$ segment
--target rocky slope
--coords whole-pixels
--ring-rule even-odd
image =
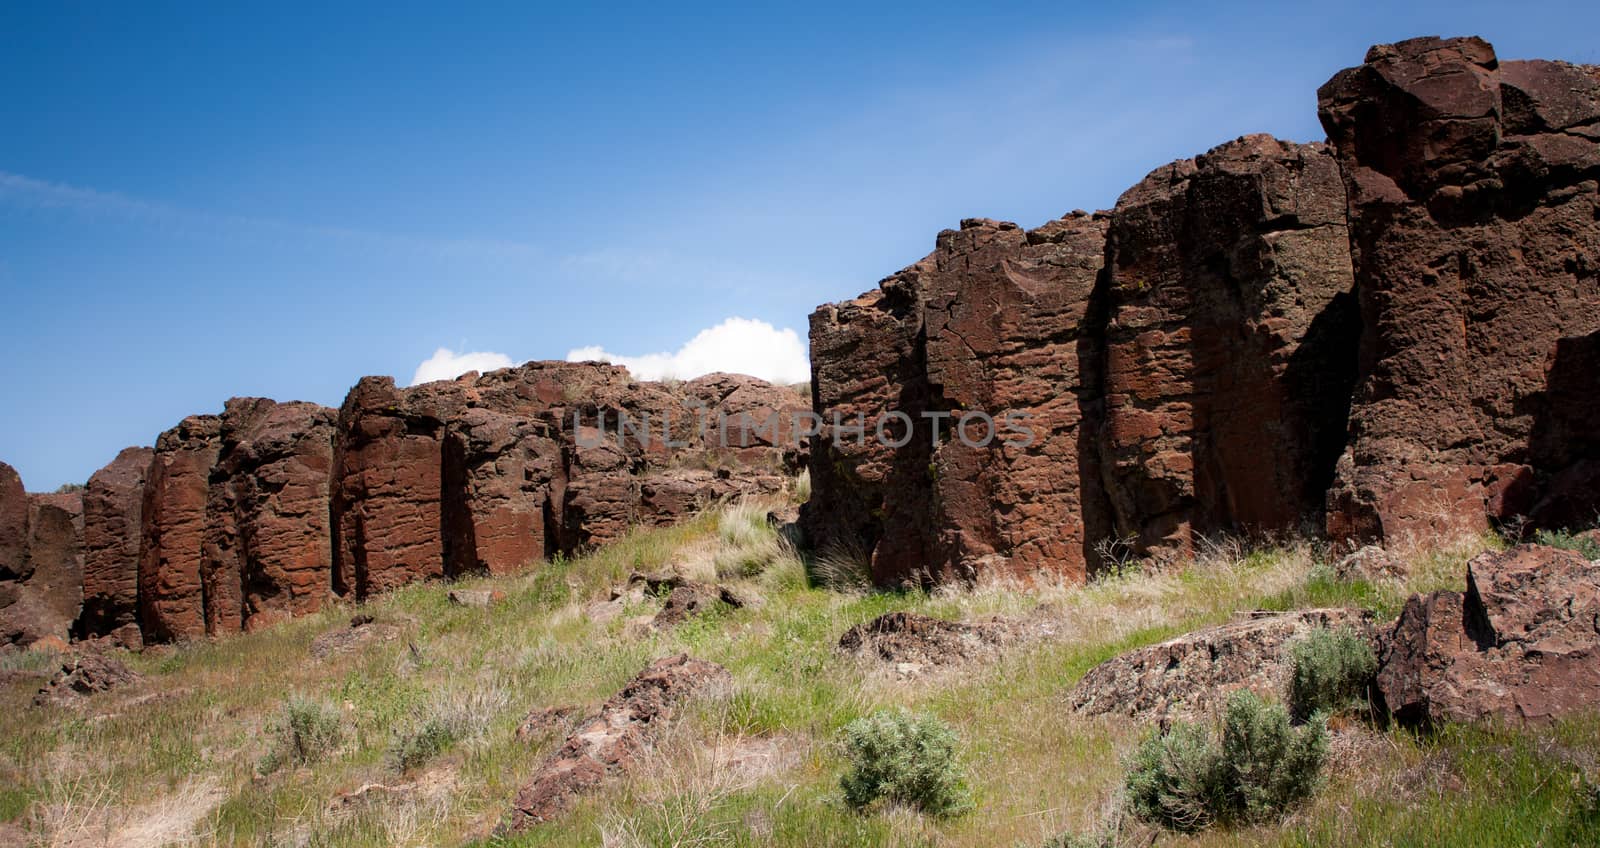
[[[879,583],[1049,570],[1079,580],[1102,564],[1108,538],[1139,557],[1184,558],[1203,535],[1311,530],[1347,542],[1393,540],[1531,518],[1530,527],[1591,522],[1600,509],[1600,456],[1590,435],[1600,389],[1600,68],[1541,61],[1500,63],[1483,40],[1426,38],[1372,48],[1364,65],[1341,72],[1318,92],[1327,145],[1249,136],[1156,170],[1104,213],[1076,213],[1029,232],[1007,223],[973,219],[939,235],[934,252],[853,301],[821,307],[811,320],[814,400],[827,425],[810,452],[814,495],[801,520],[815,545],[865,555]],[[1036,438],[974,447],[951,435],[950,421],[975,413],[1023,412]],[[886,410],[905,413],[915,432],[900,447],[859,439],[843,427]]]

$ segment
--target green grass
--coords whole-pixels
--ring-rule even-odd
[[[1086,586],[984,586],[971,591],[870,593],[859,589],[850,557],[821,572],[838,590],[821,587],[817,562],[801,560],[765,522],[767,503],[717,509],[676,527],[638,532],[588,556],[531,565],[523,575],[465,582],[507,594],[488,611],[451,605],[444,584],[413,585],[360,607],[338,606],[264,631],[123,657],[147,679],[139,688],[98,696],[82,709],[29,706],[35,682],[0,686],[0,818],[67,833],[77,819],[131,826],[152,810],[207,789],[192,818],[203,844],[389,846],[482,844],[573,845],[1036,846],[1063,832],[1097,833],[1118,798],[1128,759],[1146,729],[1126,721],[1072,716],[1066,704],[1073,685],[1094,665],[1121,652],[1259,608],[1351,603],[1392,615],[1410,591],[1463,587],[1465,559],[1488,543],[1481,539],[1414,554],[1410,578],[1390,584],[1341,584],[1307,545],[1215,552],[1175,572],[1133,572]],[[1542,828],[1548,845],[1592,834],[1592,794],[1574,765],[1600,759],[1600,736],[1592,722],[1543,733],[1451,730],[1434,738],[1348,727],[1335,735],[1334,757],[1356,757],[1333,770],[1330,784],[1281,824],[1185,836],[1158,834],[1163,845],[1483,845],[1490,836],[1518,840]],[[639,769],[581,802],[567,819],[496,844],[488,836],[519,786],[561,741],[560,734],[520,743],[514,729],[531,710],[563,705],[590,711],[655,658],[682,650],[727,666],[735,683],[728,692],[691,703]],[[935,716],[959,737],[975,806],[967,815],[939,820],[895,803],[853,812],[838,785],[847,765],[838,741],[844,726],[879,709],[901,707]],[[891,610],[911,610],[949,619],[1028,614],[1049,603],[1057,637],[1020,644],[997,660],[947,675],[905,680],[861,664],[834,649],[843,630]],[[657,633],[634,622],[659,610],[659,598],[615,607],[607,599],[630,573],[673,568],[699,579],[725,579],[761,601]],[[255,766],[272,750],[274,723],[292,696],[323,702],[338,713],[346,738],[323,758],[260,775]],[[394,635],[319,660],[309,652],[319,635],[343,630],[358,611]],[[402,792],[334,803],[367,783],[402,788]]]

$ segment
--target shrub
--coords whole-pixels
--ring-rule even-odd
[[[273,746],[259,766],[262,773],[270,773],[289,765],[302,765],[318,761],[338,748],[344,736],[341,717],[336,708],[323,702],[297,697],[289,699],[280,717],[269,726],[269,732],[274,738]]]
[[[1564,530],[1557,531],[1547,530],[1540,530],[1535,533],[1534,541],[1539,544],[1574,551],[1590,561],[1600,560],[1600,541]]]
[[[1369,641],[1354,629],[1347,626],[1335,630],[1317,628],[1291,645],[1292,669],[1290,700],[1295,718],[1303,720],[1318,712],[1340,710],[1365,703],[1367,688],[1377,668],[1377,659]]]
[[[848,724],[843,731],[850,767],[840,781],[846,801],[858,810],[881,798],[910,804],[934,816],[953,816],[967,811],[972,805],[964,771],[957,754],[957,737],[947,725],[930,715],[914,715],[903,709],[882,710]]]
[[[1288,711],[1243,689],[1228,698],[1218,739],[1196,724],[1178,723],[1167,734],[1149,737],[1135,752],[1126,784],[1130,807],[1137,817],[1177,830],[1194,831],[1215,823],[1256,823],[1270,819],[1311,794],[1317,787],[1327,752],[1327,733],[1320,717],[1298,730],[1291,726]]]
[[[410,730],[399,734],[389,749],[389,758],[394,770],[404,773],[420,767],[448,749],[456,741],[458,730],[448,721],[440,717],[433,717],[425,720]]]
[[[458,744],[474,744],[483,742],[491,721],[508,706],[509,696],[504,688],[488,680],[478,680],[465,687],[447,687],[439,696],[416,711],[410,723],[396,734],[388,749],[388,762],[396,772],[405,773],[421,767]]]

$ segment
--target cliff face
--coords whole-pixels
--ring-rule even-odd
[[[76,495],[27,495],[13,470],[0,464],[0,642],[25,642],[66,632],[134,644],[236,632],[316,609],[331,596],[364,597],[421,579],[510,570],[614,540],[634,526],[673,523],[712,499],[779,489],[786,475],[809,463],[813,493],[800,518],[815,547],[866,559],[879,584],[1041,574],[1082,581],[1111,556],[1185,557],[1201,537],[1220,533],[1323,532],[1342,543],[1482,528],[1513,519],[1551,528],[1591,522],[1600,507],[1600,112],[1600,69],[1554,62],[1500,62],[1483,40],[1426,38],[1377,47],[1318,92],[1328,144],[1299,144],[1251,135],[1155,170],[1104,213],[1074,213],[1033,230],[979,218],[939,234],[933,252],[854,300],[821,307],[811,317],[812,397],[729,374],[670,384],[636,382],[614,365],[543,362],[404,389],[379,376],[360,380],[339,409],[250,398],[231,400],[220,416],[190,416],[147,449],[126,450]]]
[[[535,362],[516,368],[402,389],[389,378],[365,378],[352,389],[341,409],[256,398],[233,398],[220,416],[192,416],[159,437],[155,449],[130,448],[90,479],[80,517],[73,496],[28,495],[9,466],[0,475],[0,620],[6,641],[27,643],[48,634],[107,639],[130,646],[239,632],[315,611],[334,596],[364,597],[421,579],[519,570],[558,553],[569,554],[613,540],[635,526],[671,523],[718,499],[780,489],[801,463],[792,417],[808,410],[800,394],[750,378],[717,374],[680,384],[637,383],[623,368],[592,363]]]
[[[138,566],[142,536],[142,510],[145,479],[155,453],[149,448],[135,447],[123,450],[114,461],[91,476],[83,494],[84,529],[83,540],[83,608],[74,634],[80,637],[90,634],[110,636],[115,642],[136,648],[142,644],[138,621]]]
[[[1340,73],[1319,91],[1319,110],[1348,185],[1352,244],[1364,326],[1361,382],[1355,397],[1351,439],[1330,496],[1329,531],[1339,537],[1370,538],[1487,527],[1487,521],[1530,512],[1551,520],[1572,520],[1572,507],[1595,503],[1594,447],[1547,437],[1592,401],[1598,372],[1581,364],[1593,348],[1583,339],[1600,329],[1600,202],[1600,74],[1597,69],[1554,62],[1498,62],[1490,45],[1478,39],[1419,39],[1372,49],[1363,65]],[[1566,509],[1542,502],[1550,498],[1574,500]]]
[[[28,494],[24,489],[20,478],[11,466],[0,462],[0,645],[30,643],[42,638],[67,639],[82,602],[82,556],[83,509],[81,494]]]
[[[816,546],[870,555],[874,578],[885,582],[916,573],[934,579],[999,567],[1022,573],[1047,568],[1081,580],[1085,575],[1086,526],[1104,522],[1095,470],[1079,466],[1077,444],[1082,432],[1080,335],[1102,267],[1107,220],[1077,213],[1032,231],[989,220],[966,220],[960,230],[940,233],[934,253],[880,283],[879,289],[850,302],[820,308],[811,318],[814,403],[823,425],[810,454],[813,497],[801,516],[808,535]],[[1003,408],[1027,410],[1027,420],[986,420],[976,415]]]
[[[1600,388],[1597,181],[1600,177],[1600,69],[1549,62],[1499,62],[1481,39],[1419,39],[1373,49],[1364,65],[1337,74],[1319,93],[1327,146],[1249,136],[1154,171],[1105,214],[1075,215],[1034,231],[982,220],[939,235],[935,252],[854,301],[821,307],[812,317],[813,402],[824,420],[903,411],[915,425],[904,445],[840,443],[831,428],[813,441],[813,500],[804,510],[805,528],[818,546],[861,551],[879,582],[1050,569],[1079,578],[1108,552],[1168,557],[1188,555],[1196,538],[1212,534],[1324,530],[1341,541],[1468,529],[1523,515],[1544,526],[1591,520],[1600,504],[1600,451],[1589,435]],[[1026,413],[1040,440],[1031,446],[975,449],[932,432],[930,415],[973,410]]]

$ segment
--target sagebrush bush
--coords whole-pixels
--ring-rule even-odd
[[[1353,628],[1347,626],[1336,629],[1316,628],[1291,645],[1292,668],[1290,702],[1294,717],[1303,720],[1318,712],[1332,712],[1364,704],[1370,682],[1377,669],[1377,658],[1369,641]]]
[[[1574,551],[1590,561],[1600,560],[1600,541],[1564,530],[1540,530],[1535,532],[1534,541],[1539,544]]]
[[[336,750],[343,741],[344,733],[342,719],[337,709],[329,704],[295,696],[288,701],[279,717],[269,727],[269,733],[273,738],[273,745],[259,765],[261,772],[270,773],[289,765],[299,766],[316,762]]]
[[[458,730],[441,717],[431,717],[409,730],[398,734],[389,750],[389,761],[395,770],[402,773],[411,771],[424,765],[448,749],[457,740]]]
[[[840,781],[847,803],[859,809],[881,798],[912,805],[933,816],[955,816],[973,807],[965,772],[959,760],[957,736],[947,725],[931,715],[914,715],[904,709],[880,710],[848,724],[843,732],[849,768]]]
[[[467,689],[444,693],[415,711],[410,721],[396,733],[387,751],[389,765],[397,772],[404,773],[420,768],[452,748],[464,743],[474,744],[482,741],[493,717],[503,711],[509,703],[509,694],[504,688],[486,680],[480,680]]]
[[[1268,703],[1246,689],[1229,696],[1218,736],[1198,725],[1178,722],[1168,733],[1146,739],[1135,752],[1126,782],[1129,805],[1136,816],[1175,830],[1195,831],[1214,823],[1258,823],[1271,819],[1313,793],[1319,784],[1328,749],[1327,732],[1320,715],[1301,729],[1292,727],[1288,711],[1280,705]]]

